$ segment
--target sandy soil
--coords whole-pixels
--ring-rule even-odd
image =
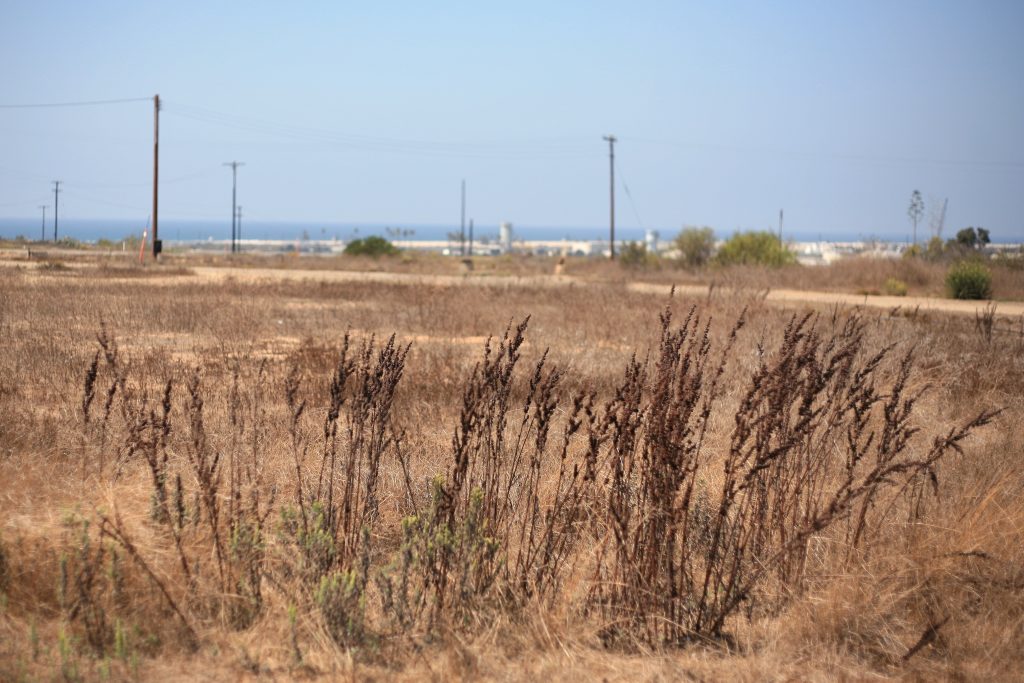
[[[464,276],[424,275],[378,272],[334,271],[297,271],[273,269],[211,267],[193,267],[194,277],[217,281],[232,278],[241,281],[276,280],[302,280],[340,282],[372,282],[434,285],[445,286],[485,285],[549,287],[586,286],[587,282],[567,276]],[[786,306],[800,303],[813,304],[874,307],[876,308],[933,311],[973,315],[987,307],[987,302],[967,301],[922,297],[871,296],[824,292],[779,289],[766,291],[765,302]],[[1024,302],[996,302],[997,313],[1002,316],[1024,316]],[[670,291],[670,286],[646,283],[631,283],[626,286],[634,291],[663,295]],[[676,287],[677,292],[691,296],[708,296],[710,287],[688,285]],[[183,275],[169,278],[179,282]]]
[[[588,281],[562,275],[530,276],[455,275],[428,275],[400,273],[326,270],[286,270],[282,269],[194,266],[189,268],[190,274],[123,278],[137,286],[174,284],[196,279],[213,282],[232,280],[240,282],[275,281],[372,282],[414,285],[445,286],[468,286],[545,287],[588,286]],[[914,296],[902,297],[861,295],[827,292],[781,289],[745,293],[764,298],[765,302],[785,307],[800,304],[854,306],[924,312],[932,311],[974,316],[985,309],[990,303]],[[1001,317],[1024,317],[1024,302],[995,301],[997,315]],[[635,282],[624,285],[633,291],[664,295],[672,289],[669,285]],[[710,287],[701,285],[676,286],[677,293],[695,297],[705,297],[711,293]],[[71,269],[87,269],[94,266],[87,264],[66,264]],[[34,268],[35,263],[21,263],[20,267]]]

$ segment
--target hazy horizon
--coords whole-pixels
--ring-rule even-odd
[[[313,241],[350,240],[371,235],[377,235],[396,240],[451,241],[458,232],[458,226],[437,224],[387,223],[318,221],[250,221],[242,224],[242,240],[260,240],[289,241],[301,239],[304,233]],[[116,219],[72,219],[66,222],[62,219],[60,223],[60,236],[87,242],[95,242],[101,239],[115,241],[138,236],[149,226],[146,220]],[[160,236],[165,242],[229,241],[231,226],[223,221],[170,219],[161,223]],[[513,224],[513,238],[518,241],[607,241],[608,226],[545,226]],[[788,242],[852,242],[875,241],[891,243],[910,243],[910,232],[902,236],[865,233],[838,233],[826,234],[796,230],[786,230],[783,238]],[[20,237],[36,242],[40,236],[40,220],[0,218],[0,238],[9,239]],[[637,227],[616,227],[616,242],[645,241],[645,230]],[[475,239],[479,241],[499,239],[499,223],[475,224]],[[669,243],[683,228],[653,228],[662,246]],[[1019,244],[1021,236],[991,235],[992,244]],[[716,239],[725,240],[737,231],[715,230]],[[53,225],[48,219],[44,242],[53,240]],[[945,239],[953,238],[954,234],[944,234]],[[926,241],[930,237],[926,234],[920,241]]]
[[[161,95],[160,225],[186,220],[219,221],[230,231],[231,171],[221,164],[238,159],[238,198],[247,224],[275,221],[458,226],[460,182],[467,182],[467,213],[477,224],[608,228],[608,148],[601,136],[616,134],[616,223],[620,232],[706,224],[722,235],[745,229],[776,229],[779,209],[785,210],[785,233],[836,239],[852,235],[904,240],[912,233],[907,208],[912,190],[920,190],[927,206],[917,236],[924,240],[944,199],[949,200],[944,237],[968,226],[984,226],[999,242],[1024,239],[1024,217],[1017,197],[1024,175],[1024,5],[1015,2],[814,4],[558,3],[529,2],[499,8],[451,1],[437,8],[408,3],[346,8],[322,1],[295,7],[256,3],[242,7],[184,2],[170,8],[127,3],[13,2],[0,11],[0,53],[6,76],[0,103],[0,217],[38,224],[42,203],[52,231],[53,180],[62,180],[60,220],[146,220],[151,205],[153,94]],[[122,99],[141,100],[85,107],[12,108],[3,106]]]

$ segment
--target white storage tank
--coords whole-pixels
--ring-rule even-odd
[[[510,253],[512,249],[512,224],[509,222],[501,222],[499,230],[499,241],[502,253]]]
[[[647,252],[653,254],[657,252],[659,235],[658,231],[650,229],[645,230],[645,236],[644,240]]]

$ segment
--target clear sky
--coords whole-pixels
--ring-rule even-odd
[[[0,4],[0,105],[161,96],[161,219],[230,219],[230,170],[220,164],[239,159],[239,200],[247,220],[347,221],[399,224],[459,223],[459,181],[468,184],[468,213],[481,223],[504,221],[533,226],[606,226],[609,152],[602,135],[616,134],[618,225],[674,230],[685,224],[711,225],[720,233],[773,226],[784,207],[787,231],[903,238],[911,233],[906,211],[912,189],[921,190],[930,211],[949,198],[946,236],[967,225],[984,226],[1001,240],[1024,238],[1024,1],[846,2],[481,2],[74,2],[2,0]],[[94,107],[37,109],[0,108],[0,217],[38,217],[38,204],[52,202],[51,179],[64,180],[60,215],[70,218],[135,218],[149,214],[152,142],[152,104],[136,102]]]

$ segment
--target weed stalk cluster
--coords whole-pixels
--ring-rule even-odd
[[[925,388],[915,388],[913,352],[866,349],[866,323],[855,315],[823,321],[811,315],[793,317],[776,343],[762,338],[752,359],[735,351],[746,321],[741,314],[721,346],[713,343],[712,324],[692,308],[680,322],[665,308],[657,347],[645,358],[632,357],[610,397],[567,387],[567,370],[554,365],[545,351],[528,371],[521,368],[528,318],[489,341],[461,390],[461,404],[443,465],[419,487],[413,474],[420,462],[407,433],[394,408],[411,346],[343,337],[324,396],[310,388],[310,377],[295,363],[283,373],[268,364],[230,360],[228,381],[209,385],[199,367],[180,377],[153,378],[130,366],[105,328],[83,381],[81,469],[88,476],[120,477],[136,461],[148,471],[152,489],[149,515],[131,523],[117,510],[98,513],[98,545],[85,526],[77,555],[62,566],[61,596],[68,622],[77,624],[94,650],[107,650],[117,642],[113,579],[97,579],[111,552],[128,559],[192,646],[205,623],[248,629],[267,610],[267,594],[280,595],[288,606],[294,658],[302,660],[296,613],[316,615],[316,623],[341,647],[358,647],[391,637],[414,637],[478,626],[500,613],[515,614],[530,605],[563,605],[597,619],[606,645],[667,644],[725,636],[733,619],[775,612],[803,590],[818,568],[812,544],[825,543],[836,562],[852,562],[897,514],[922,515],[925,491],[937,484],[938,463],[996,414],[988,410],[923,444],[913,412]],[[209,402],[223,402],[228,418],[214,429],[206,421]],[[279,450],[290,453],[289,467],[268,467]],[[287,440],[270,438],[277,424],[286,425]],[[169,548],[173,564],[146,549]],[[390,521],[384,509],[401,511],[399,524]]]

